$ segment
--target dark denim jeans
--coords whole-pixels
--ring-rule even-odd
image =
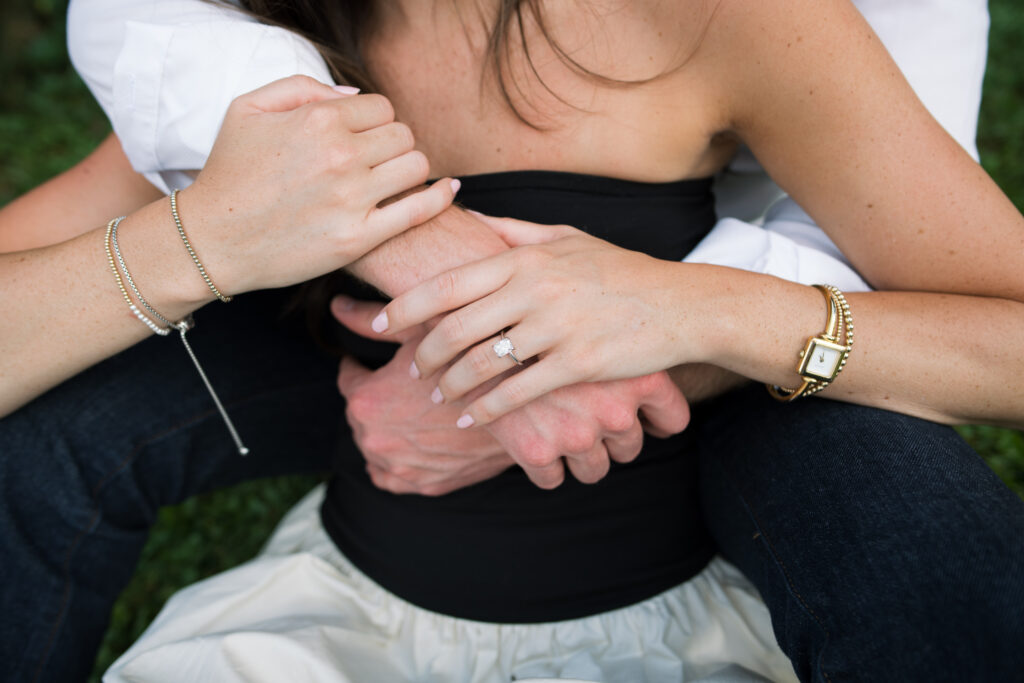
[[[1024,506],[950,429],[890,413],[815,399],[780,406],[755,386],[698,409],[692,429],[700,430],[703,502],[708,524],[723,553],[754,581],[768,602],[778,639],[804,681],[1011,680],[1024,666],[1019,641],[1024,628]],[[159,507],[237,481],[276,474],[324,470],[344,426],[343,405],[334,386],[336,362],[315,349],[300,326],[274,319],[287,293],[260,293],[202,310],[190,339],[252,453],[241,459],[177,339],[153,338],[91,369],[0,422],[0,655],[11,681],[80,681],[87,676],[115,598],[127,582]]]
[[[290,293],[283,291],[245,295],[229,305],[216,304],[198,312],[189,340],[251,452],[244,458],[238,454],[220,417],[177,337],[154,337],[94,367],[0,421],[0,659],[5,665],[1,680],[50,682],[84,681],[90,671],[114,601],[129,580],[159,508],[202,492],[258,477],[327,470],[345,408],[335,387],[337,361],[320,352],[309,340],[302,322],[277,318]]]
[[[750,387],[712,403],[694,415],[701,451],[701,497],[707,523],[723,555],[738,566],[760,590],[769,607],[777,639],[803,681],[1024,681],[1024,504],[950,428],[895,413],[819,399],[782,404],[770,399],[762,387]]]

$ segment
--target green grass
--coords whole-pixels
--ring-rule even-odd
[[[64,47],[63,19],[66,0],[16,0],[0,7],[0,198],[1,205],[79,160],[105,136],[110,127],[69,65]],[[313,478],[293,477],[252,483],[200,497],[162,511],[132,581],[116,605],[96,667],[95,679],[142,631],[174,590],[252,557],[282,513],[314,484]],[[1020,209],[1024,209],[1024,69],[1024,7],[1016,0],[991,0],[993,27],[979,138],[983,164]],[[959,430],[1007,483],[1024,498],[1024,437],[1020,432],[986,427],[966,427]]]

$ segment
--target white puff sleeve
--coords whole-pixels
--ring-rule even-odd
[[[190,172],[203,167],[228,106],[234,98],[279,78],[302,73],[331,84],[330,72],[313,45],[287,30],[260,24],[240,11],[200,0],[72,0],[68,14],[68,46],[72,62],[109,118],[133,167],[164,191],[191,183]]]

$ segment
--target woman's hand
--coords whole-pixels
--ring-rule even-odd
[[[677,276],[682,264],[667,262],[615,246],[567,226],[544,226],[507,219],[484,219],[513,247],[511,251],[454,269],[425,282],[392,301],[374,323],[378,331],[398,332],[455,308],[422,340],[409,373],[427,378],[466,351],[440,378],[432,399],[436,402],[456,400],[482,383],[515,367],[515,360],[539,359],[470,404],[458,425],[485,424],[557,388],[581,382],[604,381],[643,376],[685,362],[704,360],[701,338],[692,334],[685,339],[679,334],[701,311],[671,303],[694,290]],[[495,346],[502,330],[515,349],[500,357]]]
[[[379,95],[353,95],[297,75],[277,81],[233,101],[208,162],[193,186],[179,193],[179,207],[183,222],[203,261],[224,291],[231,293],[294,284],[342,267],[402,231],[428,220],[450,206],[458,181],[445,180],[379,208],[381,202],[422,184],[430,174],[427,158],[414,148],[414,138],[408,127],[395,121],[390,101]]]

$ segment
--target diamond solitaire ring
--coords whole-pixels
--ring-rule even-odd
[[[510,339],[506,337],[504,331],[500,331],[500,338],[492,347],[497,356],[500,358],[508,356],[514,361],[516,365],[522,365],[522,363],[514,354],[515,348]]]

